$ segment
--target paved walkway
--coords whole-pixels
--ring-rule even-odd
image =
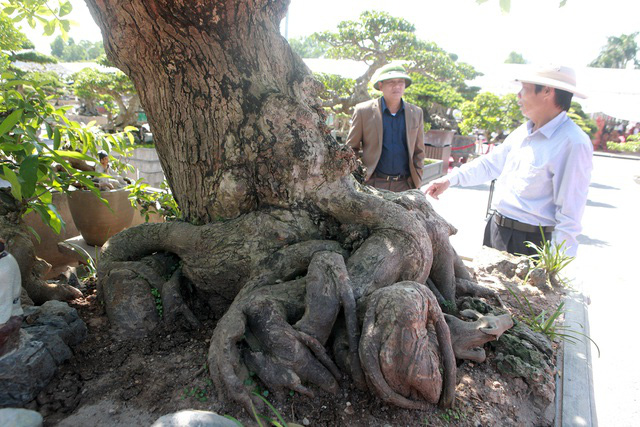
[[[640,263],[640,185],[633,180],[640,172],[640,160],[596,155],[594,159],[594,168],[587,206],[583,221],[583,232],[579,238],[580,250],[572,272],[575,292],[566,300],[569,310],[567,322],[575,329],[588,333],[600,347],[600,356],[592,345],[566,346],[564,362],[560,362],[563,398],[558,418],[563,426],[640,426],[640,370],[635,356],[640,355],[640,341],[636,337],[636,304],[640,299],[640,281],[637,268]],[[474,258],[481,246],[489,189],[488,185],[466,188],[454,187],[445,192],[438,201],[429,199],[437,211],[451,222],[459,231],[450,241],[462,257]]]

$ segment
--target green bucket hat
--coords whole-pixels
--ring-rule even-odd
[[[380,82],[388,80],[402,78],[406,81],[405,87],[409,87],[412,82],[411,78],[408,75],[404,67],[400,65],[387,64],[376,71],[372,79],[373,86],[376,90],[380,90],[379,85]]]

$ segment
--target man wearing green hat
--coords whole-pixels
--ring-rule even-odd
[[[422,109],[402,100],[405,89],[413,82],[402,66],[390,64],[381,68],[372,79],[373,87],[384,94],[381,98],[361,103],[355,107],[350,130],[346,142],[360,157],[366,169],[366,184],[383,189],[398,192],[420,187],[423,169],[424,149],[424,126]]]

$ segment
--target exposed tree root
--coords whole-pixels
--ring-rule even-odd
[[[99,268],[99,292],[113,327],[126,336],[149,332],[159,320],[150,293],[151,286],[161,291],[165,321],[174,322],[179,315],[193,328],[200,324],[181,296],[180,282],[189,281],[219,319],[210,342],[208,365],[222,398],[234,400],[250,408],[252,401],[248,387],[243,386],[252,371],[271,389],[289,389],[313,397],[315,387],[335,393],[344,371],[358,387],[369,389],[386,402],[408,408],[422,408],[438,402],[443,408],[453,406],[456,368],[451,335],[436,298],[455,303],[456,290],[494,295],[469,284],[469,275],[447,239],[456,230],[436,214],[420,192],[389,193],[358,186],[350,177],[316,189],[313,209],[299,210],[271,209],[253,212],[229,221],[196,226],[185,223],[148,224],[123,231],[105,244]],[[428,278],[434,293],[425,285]]]

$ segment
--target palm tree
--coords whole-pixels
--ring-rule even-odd
[[[630,34],[623,34],[619,37],[611,36],[607,38],[607,45],[603,47],[599,55],[589,66],[604,68],[626,68],[628,63],[633,62],[636,68],[640,68],[640,62],[637,57],[638,51],[638,45],[635,39],[640,32],[635,32]]]

